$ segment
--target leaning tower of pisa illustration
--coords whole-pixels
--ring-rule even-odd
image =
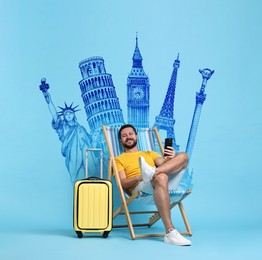
[[[107,73],[105,67],[103,57],[91,57],[84,60],[79,63],[79,67],[82,75],[82,79],[79,83],[80,88],[88,123],[90,130],[91,135],[95,132],[101,130],[102,125],[120,126],[124,123],[124,119],[120,105],[113,82],[111,74]]]

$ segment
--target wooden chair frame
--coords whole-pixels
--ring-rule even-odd
[[[157,222],[161,218],[157,210],[151,211],[129,211],[128,206],[129,204],[139,197],[139,192],[133,193],[130,197],[126,198],[125,192],[122,187],[114,158],[115,158],[110,140],[108,136],[107,130],[107,126],[103,125],[102,128],[106,143],[109,154],[108,171],[108,179],[110,180],[114,177],[117,185],[121,200],[121,206],[116,209],[113,213],[113,219],[120,215],[125,215],[126,219],[126,224],[122,225],[113,225],[113,228],[119,228],[128,227],[130,232],[131,239],[150,237],[155,237],[164,236],[165,234],[148,233],[138,234],[135,233],[135,227],[150,227]],[[186,230],[180,234],[192,236],[192,231],[188,221],[182,201],[187,195],[191,193],[189,189],[185,195],[180,201],[171,203],[170,206],[170,210],[178,205],[180,213],[182,217]],[[132,222],[131,216],[136,214],[150,214],[150,216],[147,223],[138,223],[136,224]],[[161,141],[160,136],[156,127],[154,127],[153,131],[161,152],[163,154],[164,149]]]

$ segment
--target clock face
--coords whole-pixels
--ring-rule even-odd
[[[142,87],[137,87],[139,86],[135,87],[134,87],[132,91],[132,97],[135,99],[142,99],[144,96],[144,89],[143,91]]]

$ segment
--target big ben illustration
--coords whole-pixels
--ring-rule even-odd
[[[127,80],[127,95],[128,117],[128,123],[133,125],[137,128],[145,128],[149,127],[149,88],[150,86],[148,77],[145,73],[142,64],[143,59],[140,52],[138,45],[138,38],[136,35],[136,43],[135,50],[133,56],[133,65],[130,73]]]

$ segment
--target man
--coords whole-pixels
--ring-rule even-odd
[[[118,170],[121,182],[123,188],[131,191],[142,190],[150,186],[154,195],[154,200],[166,230],[166,234],[163,242],[175,245],[191,245],[191,241],[183,237],[174,227],[172,223],[170,211],[170,200],[168,190],[169,176],[178,174],[186,168],[188,160],[188,157],[186,153],[182,152],[176,155],[174,149],[171,147],[167,147],[170,149],[165,149],[166,156],[164,158],[154,151],[139,151],[137,144],[138,138],[136,130],[131,124],[125,124],[119,130],[118,135],[119,139],[125,150],[121,155],[115,158],[116,165]]]

